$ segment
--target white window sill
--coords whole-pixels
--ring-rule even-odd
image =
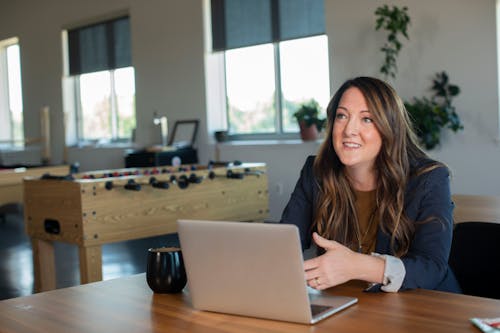
[[[73,149],[138,149],[139,147],[132,143],[128,142],[99,143],[83,142],[85,143],[81,143],[69,146],[68,148]]]
[[[322,143],[324,139],[320,139],[313,141],[304,141],[300,139],[280,139],[276,140],[239,140],[219,142],[216,143],[217,146],[258,146],[287,145],[318,145]]]

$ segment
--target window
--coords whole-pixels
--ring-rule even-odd
[[[79,88],[77,93],[80,97],[79,110],[79,132],[82,139],[87,140],[97,140],[114,141],[122,139],[130,138],[135,125],[135,117],[134,98],[135,94],[134,75],[134,71],[132,67],[127,67],[120,69],[83,74],[77,78]]]
[[[329,81],[327,39],[325,35],[270,44],[266,44],[225,51],[226,90],[228,118],[228,127],[231,134],[285,133],[298,132],[298,126],[292,115],[302,103],[314,98],[325,110],[329,100]]]
[[[328,42],[324,30],[323,0],[260,0],[256,1],[232,0],[212,0],[212,30],[213,50],[222,52],[224,57],[227,127],[232,138],[260,135],[264,137],[280,135],[285,136],[298,131],[298,126],[292,115],[302,103],[314,98],[325,110],[330,97],[329,91]]]
[[[67,31],[68,69],[70,80],[69,88],[74,90],[70,93],[65,92],[65,98],[73,100],[75,105],[71,108],[74,119],[75,130],[75,138],[77,142],[85,141],[108,142],[127,141],[131,139],[135,124],[135,79],[134,70],[131,65],[130,46],[129,17],[124,17]]]
[[[0,144],[7,146],[23,146],[24,141],[23,120],[23,109],[21,79],[20,50],[17,38],[0,41]]]

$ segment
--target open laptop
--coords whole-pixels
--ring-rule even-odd
[[[178,232],[187,275],[189,292],[194,308],[202,310],[301,323],[313,324],[357,302],[357,298],[325,295],[306,286],[298,229],[295,225],[279,224],[189,220],[178,220]]]

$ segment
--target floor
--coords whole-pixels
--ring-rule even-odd
[[[24,231],[24,224],[22,215],[16,214],[8,214],[0,218],[0,300],[33,294],[33,276],[32,253],[30,241]],[[163,236],[104,245],[102,249],[103,273],[104,280],[145,272],[146,266],[147,248],[165,246],[175,246],[179,243],[175,234]],[[57,288],[79,285],[78,251],[76,246],[63,243],[55,243]]]

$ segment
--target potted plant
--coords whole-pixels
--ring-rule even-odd
[[[460,93],[460,88],[456,85],[450,84],[447,73],[444,71],[435,75],[432,88],[433,94],[431,99],[425,97],[421,98],[415,98],[410,102],[405,102],[405,106],[411,117],[418,137],[422,146],[429,150],[434,148],[440,143],[441,131],[442,128],[447,128],[455,132],[464,128],[458,115],[455,110],[455,108],[452,104],[452,99]]]
[[[301,104],[297,110],[293,115],[296,119],[299,125],[301,137],[303,141],[307,141],[316,140],[320,131],[324,128],[327,119],[320,119],[319,116],[321,109],[318,102],[312,99],[307,102]]]

